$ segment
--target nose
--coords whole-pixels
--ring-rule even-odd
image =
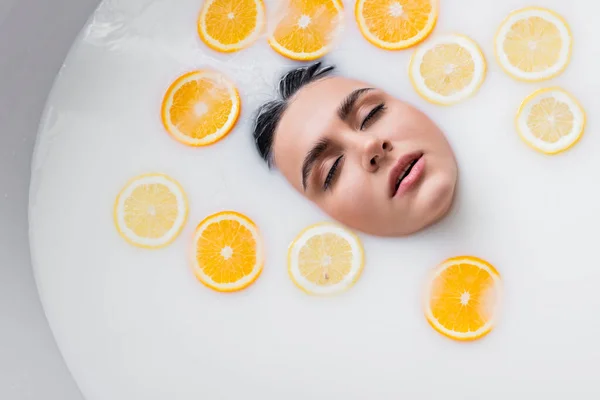
[[[378,170],[382,162],[386,157],[392,147],[390,142],[376,137],[365,138],[365,141],[363,147],[362,162],[363,168],[370,172],[374,172]]]

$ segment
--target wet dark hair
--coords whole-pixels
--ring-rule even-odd
[[[273,166],[272,146],[273,146],[274,135],[281,118],[287,107],[292,96],[300,89],[308,84],[328,76],[335,67],[331,65],[326,65],[322,66],[322,62],[316,62],[310,65],[296,68],[285,73],[281,78],[278,85],[278,98],[270,101],[260,106],[256,113],[254,121],[253,134],[255,144],[259,154],[266,162],[269,167]]]

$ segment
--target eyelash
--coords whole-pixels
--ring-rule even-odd
[[[343,159],[343,156],[339,156],[335,161],[330,169],[326,178],[323,186],[324,190],[328,190],[336,176],[339,165]],[[381,103],[376,106],[370,111],[361,124],[360,129],[363,130],[368,126],[369,122],[373,122],[373,120],[377,115],[386,110],[385,103]]]
[[[323,186],[324,190],[328,190],[331,186],[332,181],[335,179],[337,170],[339,165],[343,158],[343,156],[339,156],[335,161],[330,169],[326,178]]]
[[[369,124],[369,122],[374,122],[373,119],[374,118],[381,112],[385,111],[386,109],[385,103],[380,103],[380,104],[374,107],[368,114],[363,121],[360,127],[360,130],[364,130]]]

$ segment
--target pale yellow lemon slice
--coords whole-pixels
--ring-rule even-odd
[[[495,39],[495,52],[497,60],[506,73],[516,79],[526,81],[539,81],[549,79],[561,73],[569,63],[572,45],[572,38],[569,26],[561,16],[550,10],[537,7],[529,7],[512,12],[503,22],[497,32]]]
[[[166,246],[175,240],[181,231],[187,219],[188,211],[187,198],[180,184],[168,175],[154,173],[135,177],[127,183],[117,197],[114,208],[114,221],[119,234],[130,243],[138,247],[151,248],[158,248]]]
[[[293,60],[313,60],[321,57],[330,51],[342,27],[343,19],[343,6],[339,0],[285,0],[280,3],[280,7],[273,13],[274,28],[268,40],[272,48],[280,54]]]
[[[374,45],[383,49],[394,50],[403,49],[414,45],[425,39],[431,32],[436,24],[439,8],[439,0],[356,0],[355,15],[358,26],[364,37]]]
[[[197,278],[205,285],[217,291],[224,292],[238,291],[245,288],[251,284],[258,278],[262,271],[264,263],[264,253],[262,241],[257,227],[254,222],[244,215],[231,211],[215,213],[204,219],[198,226],[194,237],[193,270]]]
[[[262,0],[206,0],[201,10],[197,23],[199,36],[212,49],[222,52],[233,52],[248,47],[259,37],[265,25],[265,8]]]
[[[450,258],[434,269],[428,282],[425,293],[425,312],[427,320],[435,330],[446,336],[456,340],[474,340],[482,337],[489,333],[494,326],[498,314],[501,292],[501,283],[500,276],[496,269],[486,261],[470,256]]]
[[[536,91],[527,97],[522,103],[517,113],[515,122],[518,134],[529,146],[538,151],[547,154],[556,154],[564,151],[575,145],[583,135],[586,121],[585,112],[577,100],[571,94],[560,88],[544,88]]]
[[[233,83],[220,73],[212,70],[201,70],[188,73],[180,77],[170,86],[165,95],[162,106],[162,119],[164,127],[171,136],[182,143],[191,146],[206,146],[214,143],[222,139],[232,130],[239,116],[241,105],[239,94]]]
[[[288,252],[288,271],[293,282],[302,290],[309,294],[316,295],[331,295],[345,291],[357,281],[364,267],[364,255],[361,243],[357,236],[343,227],[328,222],[311,226],[301,232],[291,245]]]
[[[461,101],[475,94],[485,78],[486,70],[486,63],[478,45],[468,37],[456,34],[449,34],[436,37],[429,40],[419,47],[412,56],[409,67],[409,73],[411,81],[416,91],[425,99],[435,104],[450,105]]]

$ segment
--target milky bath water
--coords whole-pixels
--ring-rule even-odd
[[[596,384],[600,333],[597,238],[600,217],[600,158],[595,116],[600,106],[600,48],[596,45],[598,5],[584,0],[545,0],[538,4],[561,13],[570,24],[574,40],[572,59],[565,73],[550,81],[534,84],[517,83],[501,71],[493,56],[493,35],[508,12],[530,4],[519,0],[491,1],[442,0],[439,21],[432,35],[454,32],[468,35],[480,45],[487,61],[487,77],[476,96],[453,107],[433,106],[417,96],[406,72],[412,50],[385,52],[368,43],[357,30],[350,1],[346,0],[344,35],[326,61],[336,65],[339,73],[365,80],[424,110],[444,131],[456,154],[460,171],[456,202],[448,217],[430,229],[408,238],[382,239],[359,234],[365,250],[366,266],[357,284],[344,294],[330,298],[311,298],[296,288],[287,275],[287,247],[305,226],[330,219],[293,190],[276,171],[269,171],[256,153],[251,133],[251,118],[256,107],[273,96],[279,74],[298,64],[275,53],[263,38],[247,50],[224,55],[208,49],[197,36],[196,22],[201,0],[107,0],[99,7],[77,38],[51,93],[41,125],[33,164],[30,211],[32,257],[40,295],[54,335],[68,366],[87,399],[292,399],[503,399],[516,395],[598,398],[600,390]],[[446,258],[465,254],[485,258],[499,270],[504,282],[502,313],[497,327],[486,338],[470,344],[456,343],[431,330],[423,315],[421,293],[428,271]],[[252,217],[262,232],[266,254],[264,273],[247,290],[232,294],[216,293],[196,281],[189,262],[194,228],[207,214],[232,209]],[[159,115],[162,98],[172,81],[185,72],[206,67],[220,70],[233,80],[241,93],[242,112],[236,127],[224,140],[205,148],[185,147],[166,134]],[[153,251],[132,247],[117,234],[112,217],[114,199],[130,177],[149,172],[166,173],[179,181],[189,197],[190,217],[180,237],[167,248]],[[514,116],[521,101],[536,88],[559,85],[577,96],[590,117],[582,141],[563,155],[548,158],[529,149],[515,133]]]

